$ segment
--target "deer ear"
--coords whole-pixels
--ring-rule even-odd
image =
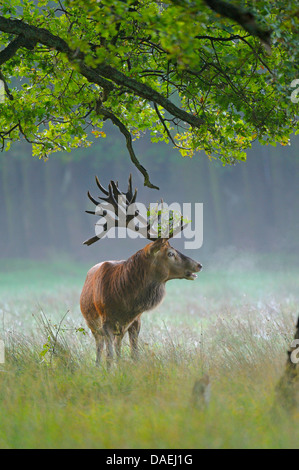
[[[158,238],[150,245],[149,250],[150,255],[152,255],[158,252],[162,247],[163,246],[168,242],[168,239],[166,238]]]

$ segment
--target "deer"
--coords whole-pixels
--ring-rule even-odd
[[[124,336],[128,331],[131,357],[134,361],[139,357],[138,338],[141,326],[141,315],[146,311],[152,310],[161,303],[166,293],[165,288],[166,282],[175,279],[193,280],[197,277],[196,273],[202,270],[202,265],[173,248],[168,240],[184,229],[183,216],[176,230],[170,230],[167,237],[160,236],[159,230],[155,232],[148,221],[136,211],[126,217],[126,228],[132,225],[135,216],[146,228],[146,238],[151,242],[126,260],[103,261],[92,267],[87,274],[80,298],[80,306],[82,314],[95,340],[96,346],[96,365],[100,365],[103,348],[106,346],[106,361],[108,369],[114,358],[114,351],[118,360],[121,356],[121,344]],[[135,203],[137,195],[137,188],[133,195],[132,186],[132,176],[130,175],[127,193],[121,192],[118,186],[118,182],[111,181],[106,191],[96,176],[96,184],[105,197],[101,195],[99,199],[111,205],[115,212],[115,218],[119,217],[120,213]],[[96,206],[96,211],[85,211],[90,214],[108,217],[108,211],[104,210],[98,201],[92,197],[88,190],[87,196]],[[83,243],[88,246],[99,240],[100,236],[94,236]],[[107,222],[103,229],[107,231]]]

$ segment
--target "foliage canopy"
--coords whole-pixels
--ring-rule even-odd
[[[38,0],[2,0],[0,8],[0,74],[6,98],[0,105],[0,147],[8,149],[11,142],[24,138],[33,145],[33,154],[43,158],[56,151],[91,145],[88,137],[90,130],[95,137],[105,137],[102,127],[105,120],[110,119],[124,135],[131,159],[144,176],[146,185],[152,187],[146,169],[137,161],[132,142],[150,128],[152,142],[164,141],[178,148],[183,156],[192,156],[195,151],[204,150],[208,156],[220,158],[223,164],[247,159],[245,152],[256,139],[263,144],[287,145],[296,125],[297,98],[290,98],[299,81],[297,76],[298,52],[298,8],[295,1],[267,0],[228,2],[220,0],[167,0],[160,2],[149,0]]]

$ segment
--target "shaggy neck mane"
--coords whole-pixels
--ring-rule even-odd
[[[128,289],[141,290],[146,287],[150,282],[150,269],[151,263],[147,256],[144,250],[140,250],[124,262],[117,267],[118,272],[114,277],[115,281],[119,282],[119,290],[121,293],[124,289],[128,293]]]
[[[146,310],[151,304],[156,303],[163,294],[164,290],[164,282],[161,282],[153,273],[151,260],[147,254],[147,250],[142,249],[129,258],[129,259],[114,266],[113,269],[105,280],[105,284],[109,282],[109,291],[112,296],[122,302],[132,306],[142,304]]]

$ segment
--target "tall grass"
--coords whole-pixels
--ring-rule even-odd
[[[288,347],[293,335],[299,297],[298,287],[299,271],[279,272],[249,270],[236,273],[221,271],[203,272],[196,282],[174,281],[167,286],[167,298],[157,310],[143,314],[141,337],[141,353],[139,362],[131,362],[128,341],[124,341],[122,360],[107,371],[104,364],[96,369],[94,343],[79,312],[78,299],[86,271],[85,267],[59,262],[48,265],[33,263],[29,266],[16,263],[10,271],[7,266],[0,271],[0,336],[5,342],[6,363],[0,365],[0,448],[263,448],[297,448],[299,440],[299,412],[287,413],[283,407],[273,408],[275,386],[282,373]],[[191,397],[194,381],[207,372],[211,381],[211,399],[208,407],[201,409],[192,407]]]

